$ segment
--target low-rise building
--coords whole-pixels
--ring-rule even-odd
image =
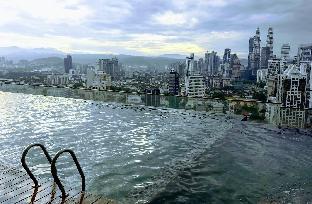
[[[108,90],[111,86],[111,79],[110,75],[109,75],[104,72],[99,70],[94,70],[90,69],[87,71],[87,75],[86,86],[88,88],[102,90]]]
[[[227,100],[228,102],[228,110],[233,113],[235,113],[240,109],[242,108],[240,107],[246,106],[248,107],[257,106],[257,104],[258,104],[256,99],[252,99],[236,98],[232,98]]]
[[[51,74],[53,75],[48,75],[47,77],[46,84],[49,85],[55,85],[53,86],[64,85],[62,86],[68,85],[70,81],[69,79],[69,75],[67,74]]]

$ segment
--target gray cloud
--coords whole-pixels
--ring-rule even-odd
[[[61,1],[57,2],[61,7],[55,9],[55,20],[51,12],[49,17],[42,14],[41,9],[50,9],[31,7],[25,11],[18,1],[11,5],[9,3],[6,7],[15,6],[16,13],[11,17],[0,21],[0,32],[3,36],[17,36],[21,35],[27,39],[52,39],[49,44],[59,49],[65,46],[67,51],[74,50],[84,50],[102,52],[146,54],[156,55],[165,52],[187,53],[193,48],[195,53],[213,49],[221,53],[225,47],[230,47],[234,52],[243,53],[248,53],[248,38],[253,35],[257,27],[261,27],[263,46],[265,43],[266,33],[269,26],[273,26],[275,34],[275,51],[277,55],[282,43],[291,42],[293,53],[297,50],[298,44],[311,42],[312,20],[309,16],[312,9],[312,4],[307,0],[225,0],[170,0],[161,0],[157,1],[147,0],[134,0],[130,1],[124,0],[116,1],[100,0],[76,1]],[[10,41],[0,40],[0,45],[5,45],[30,46],[25,42],[18,40],[14,43],[14,37]],[[183,48],[183,44],[188,45],[190,49]],[[66,46],[66,39],[70,39]],[[58,46],[58,42],[64,44]],[[34,3],[30,0],[29,4]]]

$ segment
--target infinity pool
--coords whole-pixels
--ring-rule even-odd
[[[4,92],[0,92],[0,162],[5,165],[20,166],[20,157],[24,148],[31,143],[43,143],[52,155],[63,148],[70,148],[76,152],[87,178],[87,191],[104,195],[123,203],[206,203],[255,203],[275,200],[279,202],[312,201],[311,189],[312,146],[311,131],[286,129],[281,130],[269,125],[241,121],[237,118],[200,112],[155,108],[140,106],[127,106],[122,104],[98,102],[88,100]],[[68,186],[80,188],[80,179],[70,159],[64,157],[59,160],[58,168],[61,176]],[[40,151],[31,151],[29,155],[31,164],[36,174],[46,178],[50,177],[49,166]]]

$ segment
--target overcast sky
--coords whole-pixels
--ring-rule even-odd
[[[172,53],[185,54],[193,52],[197,55],[202,55],[207,50],[215,50],[219,53],[228,47],[242,57],[246,57],[248,50],[248,40],[250,36],[254,35],[256,27],[260,27],[263,46],[265,43],[268,26],[274,27],[275,51],[279,56],[281,44],[290,42],[293,53],[297,50],[298,44],[312,42],[312,0],[0,0],[0,46],[17,46],[26,48],[43,47],[55,48],[68,53],[74,52],[107,53],[141,55],[156,55]]]

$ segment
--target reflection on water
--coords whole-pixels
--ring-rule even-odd
[[[0,88],[1,91],[6,91],[20,93],[27,93],[29,94],[62,97],[75,98],[80,98],[88,100],[92,100],[108,102],[113,102],[131,104],[150,106],[161,107],[173,108],[178,109],[189,109],[201,111],[207,111],[222,112],[224,105],[221,100],[209,99],[195,99],[184,97],[169,96],[151,95],[144,94],[142,95],[122,93],[103,91],[85,90],[81,89],[57,88],[49,87],[31,86],[25,85],[3,84]]]
[[[64,148],[74,149],[87,177],[87,190],[113,198],[123,203],[131,203],[151,201],[153,203],[255,203],[261,201],[274,200],[280,202],[311,201],[311,185],[310,170],[312,166],[311,132],[289,129],[279,130],[269,125],[244,122],[228,116],[189,111],[136,106],[129,106],[116,103],[99,102],[80,99],[0,92],[0,131],[1,139],[0,162],[9,165],[19,165],[20,155],[26,145],[37,142],[44,144],[52,155]],[[61,156],[58,163],[59,172],[67,185],[79,187],[79,177],[70,159]],[[49,168],[42,154],[38,151],[32,150],[29,155],[35,173],[44,177],[50,177]]]
[[[188,163],[196,156],[221,136],[211,135],[207,125],[217,125],[218,121],[208,118],[203,112],[199,115],[189,112],[170,109],[166,110],[139,106],[127,106],[113,103],[109,104],[101,102],[87,101],[80,99],[70,99],[59,97],[19,94],[1,92],[0,133],[4,139],[0,142],[2,146],[1,155],[7,155],[0,158],[2,163],[18,165],[20,155],[24,147],[31,143],[37,142],[45,144],[50,152],[56,153],[59,149],[68,148],[74,149],[86,173],[90,191],[109,196],[121,200],[126,199],[138,199],[130,195],[145,188],[147,184],[155,183],[152,177],[156,177],[165,166],[170,167],[163,176],[171,177],[176,167],[172,168],[176,162]],[[74,169],[69,160],[60,158],[60,168],[63,168],[63,177],[73,185],[79,185],[79,178],[73,173]],[[44,162],[44,157],[40,157],[38,151],[32,151],[29,156],[34,158],[32,162],[36,164],[34,168],[37,174],[48,177],[49,173],[48,165]],[[229,128],[229,123],[219,126],[224,129]],[[150,196],[156,193],[151,191]]]

